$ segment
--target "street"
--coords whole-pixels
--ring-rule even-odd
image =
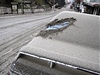
[[[65,9],[59,9],[61,10],[47,12],[41,13],[30,14],[18,15],[2,16],[0,16],[0,75],[7,75],[7,74],[9,70],[10,65],[12,62],[15,56],[16,56],[20,49],[21,48],[32,40],[39,31],[48,23],[51,18],[55,16],[55,15]]]

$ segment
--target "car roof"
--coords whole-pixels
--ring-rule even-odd
[[[100,25],[99,23],[100,17],[92,15],[85,14],[81,13],[78,13],[65,11],[61,13],[54,17],[51,21],[56,20],[54,19],[59,19],[60,21],[60,19],[68,17],[69,19],[69,17],[73,17],[76,18],[77,21],[72,25],[70,26],[62,32],[61,33],[57,33],[59,34],[55,36],[49,36],[52,37],[53,39],[57,39],[56,40],[65,42],[66,41],[67,43],[78,44],[76,45],[86,46],[92,48],[99,49],[99,40],[100,40],[99,36],[100,32],[99,34],[100,30],[99,29]]]
[[[49,36],[45,38],[40,36],[36,37],[27,45],[21,49],[21,52],[30,53],[28,54],[36,55],[47,58],[55,60],[76,66],[88,69],[93,71],[100,72],[100,66],[99,55],[100,51],[99,44],[100,46],[99,39],[100,41],[99,34],[99,27],[100,27],[99,23],[99,19],[100,17],[92,15],[89,15],[80,13],[64,11],[60,13],[51,20],[52,21],[56,19],[59,19],[72,17],[76,18],[77,21],[72,25],[67,28],[61,32],[58,33],[54,35],[49,35]]]

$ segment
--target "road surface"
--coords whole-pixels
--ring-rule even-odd
[[[16,56],[20,49],[21,48],[32,40],[32,37],[33,39],[35,35],[47,24],[51,18],[61,11],[62,10],[57,10],[57,11],[40,13],[30,14],[22,15],[18,15],[2,16],[0,18],[0,75],[7,75],[7,74],[9,70],[10,65],[12,62],[15,56]]]

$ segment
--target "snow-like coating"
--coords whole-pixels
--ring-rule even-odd
[[[54,36],[51,35],[50,38],[52,39],[49,39],[49,35],[47,38],[37,37],[32,40],[29,44],[21,49],[22,52],[26,52],[31,54],[41,56],[46,58],[50,58],[51,59],[56,60],[67,63],[68,64],[74,65],[77,66],[88,69],[93,71],[100,72],[100,66],[99,62],[100,64],[99,57],[100,49],[99,45],[100,45],[99,39],[100,41],[99,34],[100,30],[99,29],[99,17],[95,16],[88,15],[79,13],[76,13],[64,11],[65,12],[62,12],[56,16],[50,21],[52,21],[56,19],[59,19],[73,17],[77,19],[77,20],[73,26],[71,26],[65,30],[61,33],[58,34]]]

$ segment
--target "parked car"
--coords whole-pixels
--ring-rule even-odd
[[[91,14],[100,15],[100,0],[89,0],[89,2],[84,2],[83,4],[86,8],[86,13]]]
[[[100,53],[100,40],[99,35],[100,30],[99,28],[100,26],[99,21],[100,17],[95,15],[93,16],[88,14],[73,12],[63,11],[56,16],[51,19],[49,24],[43,29],[37,35],[30,43],[25,46],[21,48],[20,52],[18,54],[15,58],[11,65],[10,71],[10,75],[100,75]]]

